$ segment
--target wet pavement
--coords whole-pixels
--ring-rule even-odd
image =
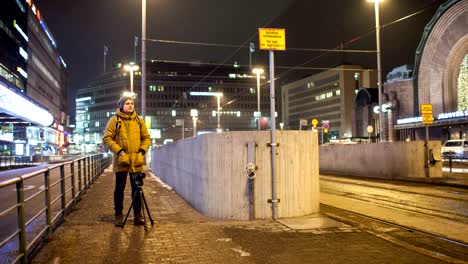
[[[141,226],[134,226],[131,217],[123,229],[113,226],[113,197],[114,175],[109,169],[97,180],[60,227],[54,233],[52,238],[38,253],[32,260],[32,263],[219,263],[443,263],[451,262],[467,263],[468,259],[464,246],[456,246],[434,238],[382,223],[322,205],[320,214],[298,218],[273,220],[233,221],[208,218],[198,213],[176,193],[153,177],[148,176],[143,187],[150,211],[156,223],[147,231]],[[124,208],[128,208],[130,201],[130,189],[128,184]]]

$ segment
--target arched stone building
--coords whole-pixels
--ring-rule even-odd
[[[390,133],[395,132],[395,140],[424,139],[424,126],[420,123],[420,104],[432,104],[433,108],[434,122],[430,127],[430,138],[444,140],[452,138],[466,138],[468,134],[468,0],[450,0],[440,6],[433,18],[426,26],[422,38],[415,55],[415,63],[412,74],[402,74],[401,67],[387,76],[387,81],[384,85],[384,93],[388,94],[395,93],[400,106],[397,114],[399,119],[388,127]]]

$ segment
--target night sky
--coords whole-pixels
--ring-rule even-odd
[[[258,46],[258,38],[256,34],[258,27],[280,27],[286,29],[287,48],[311,48],[332,49],[357,37],[362,36],[344,49],[375,49],[375,28],[374,5],[364,0],[328,0],[324,1],[304,0],[147,0],[147,38],[238,45],[253,42]],[[107,67],[120,61],[133,59],[133,43],[135,35],[141,36],[141,0],[115,0],[111,1],[93,0],[68,1],[48,0],[36,0],[35,2],[58,43],[58,49],[68,65],[70,76],[70,94],[69,102],[73,102],[76,89],[86,87],[88,82],[99,76],[103,71],[103,45],[108,46]],[[423,12],[404,21],[384,27],[381,32],[382,52],[382,67],[385,74],[393,68],[401,65],[414,63],[414,52],[421,38],[423,29],[435,12],[437,7],[444,0],[385,0],[380,7],[381,26],[426,8]],[[190,61],[238,63],[248,65],[248,49],[244,48],[235,53],[236,48],[195,46],[155,43],[147,43],[148,59],[156,59]],[[376,67],[375,54],[352,54],[322,53],[306,51],[289,50],[284,52],[276,52],[276,65],[294,66],[307,62],[306,67],[333,67],[343,62],[361,64],[367,67]],[[279,82],[283,83],[298,77],[316,72],[289,70]],[[268,65],[267,52],[257,50],[254,55],[254,64]],[[275,71],[278,75],[289,69],[279,69]]]

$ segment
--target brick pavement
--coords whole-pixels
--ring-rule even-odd
[[[144,190],[155,224],[148,232],[142,226],[134,226],[130,217],[124,229],[113,227],[113,173],[107,170],[94,184],[68,217],[63,225],[55,231],[53,237],[38,253],[33,259],[32,263],[195,263],[415,263],[445,263],[437,259],[412,251],[366,232],[357,227],[329,228],[295,231],[277,222],[269,220],[241,221],[228,221],[205,217],[197,212],[173,191],[165,188],[153,178],[149,177],[145,180]],[[127,209],[130,202],[130,187],[128,184],[125,205]]]

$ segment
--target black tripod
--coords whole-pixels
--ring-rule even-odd
[[[145,173],[141,173],[139,172],[131,175],[131,180],[134,180],[137,190],[133,196],[131,205],[129,208],[121,228],[124,228],[126,222],[128,218],[129,214],[134,204],[138,194],[141,204],[141,209],[143,216],[143,217],[145,224],[145,228],[146,232],[149,228],[149,227],[146,220],[145,209],[147,213],[152,226],[153,224],[154,226],[154,222],[151,216],[144,194],[142,187],[143,185],[143,180],[145,177]]]

